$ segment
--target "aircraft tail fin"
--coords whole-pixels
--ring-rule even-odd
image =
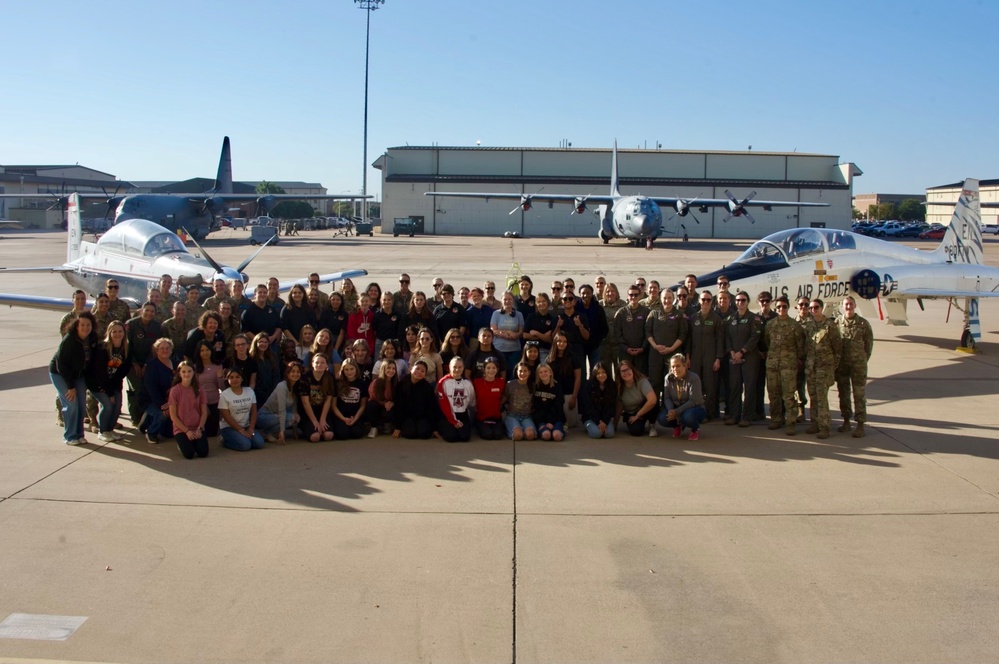
[[[67,208],[67,263],[71,262],[79,258],[81,252],[82,226],[80,207],[80,199],[79,194],[74,192],[68,197]]]
[[[226,135],[224,139],[216,178],[214,188],[214,193],[219,194],[229,194],[233,193],[233,185],[230,140]]]
[[[965,182],[958,201],[955,206],[954,214],[941,243],[933,252],[944,257],[947,262],[958,263],[979,264],[983,263],[983,243],[980,226],[981,222],[979,191],[979,181],[969,177]]]
[[[615,139],[612,155],[611,180],[610,193],[611,196],[620,196],[618,181],[617,147],[617,143]]]

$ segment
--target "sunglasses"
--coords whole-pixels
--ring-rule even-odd
[[[116,284],[115,285],[111,285],[107,286],[108,290],[119,290],[120,288],[120,286]]]
[[[628,297],[631,298],[636,298],[640,297],[640,293],[628,293]]]
[[[736,298],[736,300],[734,300],[738,303],[740,302],[744,303],[748,303],[748,299],[746,298]]]
[[[409,284],[410,282],[410,280],[406,279],[400,279],[399,282],[401,284]]]
[[[321,282],[317,279],[313,280],[311,278],[309,281],[310,284],[318,284]]]
[[[767,299],[760,299],[759,302],[761,304],[770,304],[771,302],[771,300]]]
[[[485,290],[490,291],[494,291],[495,289],[495,287],[486,287]]]
[[[806,308],[809,306],[808,303],[798,303],[798,308]]]
[[[677,297],[679,299],[688,299],[689,295],[687,294],[677,294],[676,298]]]
[[[730,282],[726,282],[717,282],[717,285],[720,286],[729,286],[730,284]]]
[[[708,297],[707,297],[699,299],[702,302],[712,302],[712,298]]]
[[[551,289],[553,291],[561,291],[563,287],[559,286],[552,286]]]
[[[570,296],[565,296],[567,297],[563,297],[562,300],[564,302],[570,302],[574,301],[575,298]]]
[[[821,310],[822,307],[818,305],[812,305],[808,307],[811,310]]]

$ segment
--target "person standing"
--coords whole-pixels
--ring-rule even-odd
[[[138,426],[148,401],[148,394],[145,389],[144,376],[146,362],[151,358],[153,345],[162,335],[161,325],[155,320],[156,306],[150,302],[145,302],[141,307],[139,315],[126,322],[127,342],[131,367],[126,378],[127,388],[127,405],[130,419],[133,426]]]
[[[649,379],[658,397],[662,397],[668,365],[672,356],[679,352],[689,335],[689,324],[685,314],[674,307],[674,293],[667,288],[660,295],[659,308],[650,312],[645,327],[649,349],[648,353]],[[650,294],[653,289],[650,281]]]
[[[502,295],[502,309],[495,311],[492,316],[490,326],[494,334],[493,345],[499,352],[503,353],[506,366],[510,367],[514,366],[520,361],[521,351],[521,340],[524,329],[524,316],[514,305],[514,296],[508,291]],[[532,296],[531,301],[531,311],[533,311],[534,301]]]
[[[799,370],[797,385],[797,400],[799,405],[798,414],[798,422],[804,422],[806,408],[808,401],[808,394],[806,384],[805,368],[803,364]],[[810,300],[806,297],[798,297],[794,318],[801,325],[804,331],[807,322],[811,320],[809,309]]]
[[[808,309],[813,319],[805,325],[806,343],[806,380],[809,398],[811,402],[811,424],[805,433],[817,433],[819,439],[827,439],[830,434],[831,419],[827,392],[835,380],[835,374],[842,350],[842,340],[838,326],[833,319],[826,317],[823,312],[824,302],[817,298],[811,301]]]
[[[579,304],[577,308],[586,315],[590,336],[584,343],[584,350],[588,366],[587,373],[592,373],[592,371],[600,361],[600,348],[609,331],[608,321],[604,309],[596,299],[594,289],[588,284],[583,284],[579,289]]]
[[[762,330],[762,325],[758,316],[749,310],[749,295],[744,291],[739,291],[736,296],[736,310],[733,314],[726,329],[726,350],[729,357],[729,390],[727,404],[730,415],[725,421],[726,425],[738,424],[739,427],[748,427],[755,416],[757,379],[760,368],[759,342]]]
[[[799,368],[804,367],[805,351],[805,337],[803,327],[789,316],[789,303],[786,297],[777,298],[776,308],[777,317],[769,321],[764,328],[764,340],[768,349],[766,360],[766,371],[767,387],[770,397],[770,409],[771,423],[768,428],[772,431],[786,425],[786,435],[794,435],[798,412],[795,395]]]
[[[768,349],[766,344],[765,337],[761,335],[760,347],[761,365],[757,381],[756,404],[754,412],[756,419],[763,420],[766,414],[765,403],[767,392],[766,362]],[[758,296],[759,310],[757,314],[762,322],[764,332],[768,322],[776,318],[778,314],[771,308],[773,297],[769,291],[761,291]],[[769,398],[771,402],[780,400],[780,396],[771,394]]]
[[[106,292],[109,298],[109,304],[108,311],[113,319],[126,323],[131,317],[131,311],[127,302],[119,299],[120,285],[116,279],[108,279],[106,282]]]
[[[49,375],[62,403],[64,427],[63,442],[68,445],[79,445],[88,443],[84,436],[83,425],[87,387],[86,375],[93,359],[93,348],[95,341],[93,333],[94,325],[93,316],[84,310],[70,325],[49,365]]]
[[[399,290],[393,294],[393,311],[398,315],[403,317],[408,313],[413,295],[413,293],[410,289],[411,278],[407,273],[402,273],[399,278]]]
[[[433,311],[436,323],[437,338],[443,340],[452,328],[458,328],[464,340],[467,333],[468,325],[465,309],[454,301],[454,287],[450,284],[444,284],[439,291],[441,302]]]
[[[724,324],[721,317],[713,307],[713,298],[710,291],[704,290],[699,295],[700,310],[689,319],[690,343],[690,352],[688,359],[691,371],[697,374],[701,379],[706,413],[705,423],[719,417],[718,388],[718,377],[725,354]]]
[[[270,344],[276,344],[281,339],[282,335],[280,316],[280,311],[267,302],[268,293],[267,286],[259,283],[254,290],[254,297],[251,305],[240,314],[242,331],[254,336],[259,333],[265,333],[268,337]]]
[[[645,332],[645,325],[650,311],[639,303],[643,292],[636,283],[628,288],[628,303],[615,314],[613,321],[613,336],[618,343],[617,355],[618,361],[629,359],[643,375],[647,373],[648,367],[647,346],[647,336]]]
[[[837,431],[844,432],[850,431],[850,420],[852,417],[857,424],[851,436],[858,438],[865,436],[864,426],[867,418],[866,397],[867,365],[873,351],[873,331],[870,323],[856,312],[856,300],[851,296],[847,296],[843,302],[843,315],[839,321],[839,329],[842,339],[842,353],[835,375],[839,396],[841,413],[844,421]],[[851,410],[851,391],[853,408]]]

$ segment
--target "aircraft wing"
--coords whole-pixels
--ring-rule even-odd
[[[932,298],[958,298],[969,297],[976,298],[999,297],[999,292],[964,290],[954,290],[922,288],[917,289],[901,290],[894,291],[890,297]]]
[[[320,275],[319,279],[321,283],[326,283],[368,275],[367,270],[359,269],[353,270],[347,270],[339,272]],[[299,284],[307,288],[309,287],[308,278],[300,278],[302,279],[283,281],[279,283],[279,291],[284,292],[288,290],[294,285]]]
[[[326,200],[348,200],[373,199],[373,195],[363,196],[359,194],[335,194],[331,195],[293,194],[235,194],[226,193],[216,195],[228,201],[255,201],[263,197],[269,197],[278,200],[298,200],[296,201],[321,199]],[[206,198],[205,193],[199,194],[170,194],[170,195],[182,197],[184,196]]]
[[[678,197],[661,197],[649,196],[661,207],[675,207],[677,203],[682,202],[692,208],[707,207],[729,207],[731,201],[727,199],[682,199]],[[768,208],[775,207],[829,207],[829,203],[822,203],[787,201],[766,201],[753,199],[746,201],[741,201],[739,206]]]
[[[4,293],[0,293],[0,305],[51,311],[56,311],[64,313],[69,312],[73,307],[73,302],[71,298],[57,298]]]
[[[71,266],[64,266],[32,267],[24,267],[16,268],[0,267],[0,274],[9,273],[42,272],[50,272],[55,273],[72,272],[75,268]]]
[[[520,202],[529,201],[533,203],[565,203],[574,205],[584,200],[587,204],[612,204],[618,197],[607,195],[590,195],[527,193],[498,193],[476,192],[424,192],[425,196],[484,199],[487,203],[490,199],[509,200],[515,200]]]

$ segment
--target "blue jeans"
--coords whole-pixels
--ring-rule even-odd
[[[611,438],[615,436],[615,429],[613,423],[611,422],[606,423],[606,430],[602,435],[597,422],[588,419],[584,424],[589,437],[597,439],[602,437]]]
[[[98,420],[99,432],[104,433],[112,431],[118,420],[122,411],[122,401],[123,395],[121,391],[111,393],[97,392],[92,393],[99,404]]]
[[[247,451],[251,449],[261,449],[265,447],[265,441],[260,432],[255,430],[252,437],[247,437],[230,427],[225,427],[220,431],[224,447],[237,451]]]
[[[83,423],[86,406],[86,396],[87,392],[86,383],[82,376],[74,381],[68,382],[60,375],[49,372],[50,379],[56,389],[61,402],[64,424],[64,442],[74,441],[84,437]],[[65,397],[70,389],[75,389],[75,398],[71,401]]]
[[[172,421],[167,413],[158,406],[152,404],[146,407],[145,413],[148,417],[146,424],[146,432],[149,434],[166,438],[173,438],[173,428]]]
[[[515,374],[514,369],[516,364],[520,362],[522,356],[522,352],[519,348],[518,350],[509,352],[502,352],[507,366],[508,379],[513,371],[515,380]]]
[[[506,429],[508,437],[513,438],[514,429],[521,428],[525,434],[529,430],[533,430],[537,433],[537,427],[530,416],[526,416],[522,417],[513,415],[506,415],[503,419]]]
[[[280,421],[278,415],[265,410],[259,410],[256,422],[256,428],[270,435],[277,435],[281,433],[280,428]],[[293,418],[294,410],[286,411],[286,423],[290,424]]]
[[[664,409],[660,413],[658,420],[661,426],[673,428],[678,427],[685,428],[689,428],[693,431],[698,431],[700,425],[706,417],[706,411],[704,407],[700,406],[694,406],[686,410],[679,414],[679,422],[676,420],[667,420],[668,411]]]

